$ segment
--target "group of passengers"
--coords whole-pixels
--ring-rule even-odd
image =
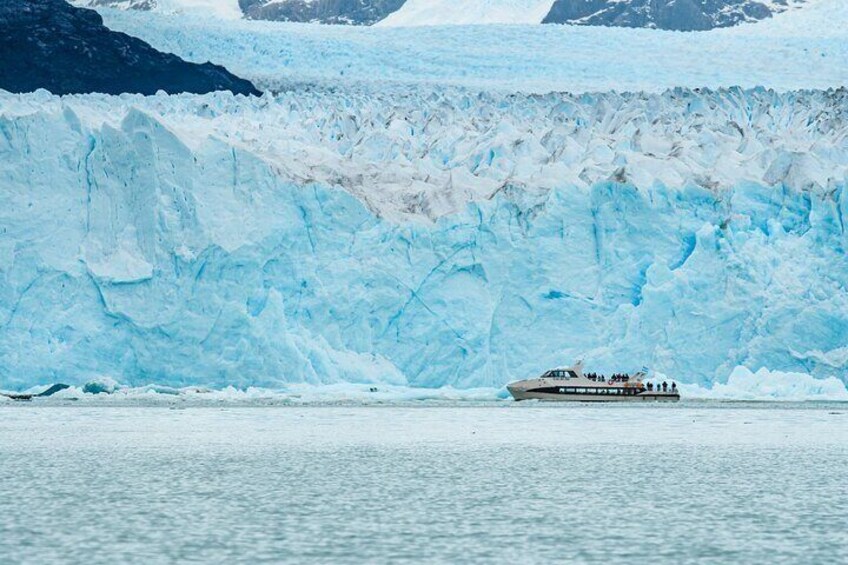
[[[669,390],[673,393],[677,392],[677,387],[675,382],[672,382],[670,388],[666,381],[655,385],[649,381],[646,386],[648,391],[654,391],[655,386],[657,392],[669,392]]]
[[[584,375],[590,380],[598,382],[607,382],[607,377],[604,375],[591,372]],[[614,374],[609,377],[609,382],[625,382],[629,381],[629,375],[625,374]]]
[[[650,382],[646,383],[646,387],[648,391],[657,391],[677,393],[677,388],[676,383],[672,382],[670,386],[665,380],[664,382],[655,384]],[[617,382],[629,382],[630,376],[626,374],[620,374],[616,373],[609,377],[608,382],[612,383]],[[584,375],[589,379],[596,382],[607,382],[607,378],[605,375],[591,372]]]

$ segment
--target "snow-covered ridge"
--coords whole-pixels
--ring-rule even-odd
[[[8,119],[27,114],[58,115],[68,107],[97,128],[105,122],[116,128],[132,110],[146,113],[192,148],[216,139],[268,162],[285,181],[341,186],[367,204],[376,214],[393,219],[422,216],[432,219],[462,211],[469,202],[488,200],[505,190],[538,198],[561,186],[585,190],[604,181],[626,183],[644,190],[657,185],[677,188],[696,185],[716,192],[745,183],[785,187],[824,194],[845,183],[848,172],[848,91],[780,93],[762,90],[695,91],[678,89],[659,94],[515,95],[483,94],[454,89],[425,92],[400,89],[385,91],[368,88],[340,91],[306,88],[252,100],[223,94],[195,97],[0,97],[0,113]]]
[[[540,24],[550,10],[555,0],[467,0],[460,2],[453,0],[407,0],[401,8],[377,24],[389,26],[454,25],[471,24],[475,25],[488,24]]]
[[[805,8],[809,0],[584,0],[577,2],[573,0],[556,0],[542,23],[549,23],[604,26],[617,26],[687,31],[706,30],[760,21],[779,16],[784,12]]]
[[[353,25],[371,25],[383,19],[403,5],[405,0],[241,0],[240,5],[246,17],[251,19]]]
[[[243,15],[238,0],[68,0],[73,4],[80,6],[96,8],[101,7],[115,8],[123,10],[153,10],[166,14],[183,14],[193,16],[213,17],[228,20],[240,19]]]
[[[419,387],[495,388],[581,356],[600,371],[631,370],[646,365],[681,382],[711,385],[740,365],[844,379],[848,365],[848,293],[845,92],[675,91],[660,95],[510,96],[451,91],[302,90],[256,100],[226,95],[136,97],[0,96],[0,389],[19,389],[46,382],[82,383],[107,374],[130,386],[280,387],[289,383],[371,383]]]

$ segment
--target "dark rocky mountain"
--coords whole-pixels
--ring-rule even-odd
[[[306,22],[316,22],[334,24],[363,25],[371,25],[383,19],[403,6],[406,0],[239,0],[239,4],[246,17],[253,19]]]
[[[250,82],[237,77],[222,67],[210,63],[200,64],[188,63],[175,55],[159,52],[141,40],[106,28],[99,14],[92,10],[75,7],[62,0],[1,0],[0,5],[0,88],[12,92],[28,92],[43,88],[55,94],[90,93],[95,92],[111,94],[130,93],[153,94],[160,90],[170,93],[204,93],[221,90],[245,94],[261,94]]]
[[[562,23],[584,25],[650,28],[686,31],[705,30],[736,25],[740,23],[765,19],[794,5],[802,4],[805,0],[557,0],[543,23]]]

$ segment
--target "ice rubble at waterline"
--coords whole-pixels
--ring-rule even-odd
[[[598,371],[631,370],[647,365],[682,382],[706,386],[724,382],[738,365],[843,379],[848,361],[848,265],[845,260],[846,92],[672,91],[661,94],[506,96],[454,90],[386,93],[305,89],[253,100],[219,94],[202,97],[68,97],[0,95],[0,230],[0,384],[13,390],[55,380],[77,385],[106,374],[133,388],[143,385],[277,388],[295,383],[501,389],[505,382],[583,357]]]
[[[317,385],[301,383],[291,383],[277,389],[267,389],[252,387],[241,389],[229,386],[217,390],[197,386],[177,387],[152,384],[136,387],[123,386],[110,377],[93,379],[81,387],[70,387],[45,398],[34,398],[35,403],[66,403],[70,401],[81,401],[87,404],[177,404],[206,406],[212,404],[271,405],[348,404],[423,403],[488,403],[511,399],[505,388],[482,388],[458,389],[450,386],[431,388],[394,385],[374,385],[343,383]],[[819,380],[807,374],[770,371],[763,368],[755,372],[738,366],[731,373],[726,383],[713,383],[710,389],[691,384],[680,385],[684,401],[694,400],[792,402],[848,402],[848,391],[844,383],[834,377]],[[36,395],[44,391],[46,386],[34,386],[25,392]],[[655,382],[670,380],[666,376],[654,374],[650,378]],[[12,399],[0,395],[0,403],[13,403]]]

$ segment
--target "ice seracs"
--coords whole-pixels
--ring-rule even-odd
[[[718,91],[677,89],[660,94],[528,95],[481,94],[460,89],[347,89],[343,91],[307,87],[251,100],[220,93],[203,97],[35,98],[0,96],[0,110],[5,118],[14,121],[73,113],[96,133],[105,126],[118,129],[129,114],[155,123],[194,151],[218,142],[265,163],[281,181],[343,187],[381,217],[395,221],[422,219],[431,221],[464,211],[469,202],[483,202],[504,194],[531,207],[558,188],[586,192],[598,183],[613,182],[631,185],[643,192],[660,185],[673,188],[698,187],[721,194],[723,190],[746,184],[827,194],[845,182],[847,151],[842,140],[848,130],[848,91],[779,93],[762,90],[723,89]],[[121,232],[116,245],[102,252],[89,246],[91,258],[133,248],[129,232]]]

